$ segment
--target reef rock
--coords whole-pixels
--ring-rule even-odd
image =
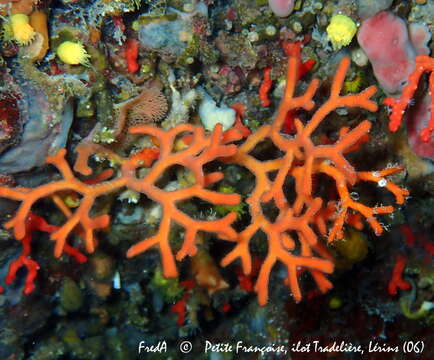
[[[148,50],[156,51],[164,56],[177,58],[181,56],[189,44],[188,37],[195,33],[193,20],[195,16],[199,16],[208,17],[208,11],[207,7],[203,2],[199,2],[193,12],[183,12],[173,9],[169,9],[168,13],[165,18],[160,19],[142,24],[138,30],[141,46]]]
[[[19,135],[15,134],[15,142],[0,154],[0,174],[13,174],[29,170],[44,164],[47,156],[52,155],[65,146],[73,119],[73,108],[70,95],[61,92],[62,88],[55,88],[53,80],[43,86],[38,84],[41,78],[27,79],[24,71],[18,71],[14,76],[14,84],[18,91],[16,98],[17,110],[22,127]]]

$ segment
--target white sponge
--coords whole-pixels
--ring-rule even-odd
[[[217,107],[216,102],[207,94],[203,91],[203,99],[199,106],[198,112],[202,123],[207,131],[211,131],[214,129],[215,125],[219,123],[223,125],[223,130],[227,130],[232,127],[235,122],[236,118],[236,114],[235,110],[224,105]]]

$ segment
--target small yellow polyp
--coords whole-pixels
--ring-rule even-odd
[[[70,41],[65,41],[59,45],[56,52],[61,61],[67,64],[74,65],[89,65],[89,56],[84,47],[81,43],[74,42]]]
[[[344,46],[349,45],[357,31],[357,26],[355,22],[349,17],[341,14],[337,14],[332,17],[329,25],[326,30],[329,38],[332,43],[334,50],[338,50]]]
[[[35,35],[35,31],[29,23],[29,17],[24,14],[15,14],[10,17],[10,21],[15,41],[21,45],[25,45],[31,42]]]

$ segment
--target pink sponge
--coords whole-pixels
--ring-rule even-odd
[[[274,14],[279,17],[286,17],[293,11],[294,5],[294,0],[268,0],[269,5]]]
[[[431,34],[427,25],[423,24],[415,23],[411,23],[408,27],[410,39],[418,55],[429,55],[430,51],[428,44],[431,38]]]
[[[389,12],[384,11],[379,13],[363,22],[359,30],[357,37],[360,45],[367,55],[373,67],[374,73],[382,88],[389,94],[395,94],[400,92],[405,85],[408,77],[414,69],[416,52],[409,37],[406,23],[400,18]]]
[[[407,128],[408,140],[411,148],[418,156],[434,159],[434,137],[431,136],[427,141],[421,141],[421,137],[420,135],[423,129],[428,127],[431,112],[433,111],[432,106],[432,100],[430,95],[426,94],[423,99],[419,101],[411,108],[406,120]]]

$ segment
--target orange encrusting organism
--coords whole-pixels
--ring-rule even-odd
[[[259,98],[261,102],[262,106],[266,107],[270,106],[271,102],[268,95],[270,90],[272,86],[272,82],[270,74],[271,74],[271,67],[266,67],[264,70],[263,75],[264,73],[264,78],[260,86],[259,91]]]
[[[48,26],[47,22],[48,22],[47,16],[45,12],[40,10],[37,10],[32,12],[30,16],[30,24],[35,31],[41,34],[43,39],[41,48],[39,53],[36,57],[36,60],[42,60],[45,56],[49,48],[49,41]]]

